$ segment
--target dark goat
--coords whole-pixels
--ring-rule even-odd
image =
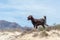
[[[37,28],[37,26],[42,25],[44,29],[46,27],[43,25],[46,25],[46,17],[45,15],[43,20],[43,18],[41,19],[37,19],[33,18],[33,16],[31,14],[29,17],[28,15],[28,20],[32,20],[31,21],[34,26],[34,28],[38,29]]]

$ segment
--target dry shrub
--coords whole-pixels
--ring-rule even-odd
[[[25,31],[20,34],[22,36],[23,36],[28,32]]]
[[[41,27],[40,28],[39,26],[38,31],[43,31],[45,29]]]
[[[60,24],[59,24],[52,26],[46,28],[49,30],[60,30]]]
[[[32,37],[37,37],[38,35],[38,33],[34,33]]]
[[[33,32],[34,31],[24,31],[19,35],[23,36],[27,34],[29,34]]]
[[[55,34],[60,37],[60,34],[58,32],[54,32],[51,34]]]
[[[49,36],[47,32],[46,31],[42,31],[40,34],[41,37],[45,37]]]
[[[45,29],[40,26],[38,29],[38,31],[43,31],[44,30],[48,31],[55,30],[60,30],[60,24],[56,24],[58,25],[51,26],[47,26]]]

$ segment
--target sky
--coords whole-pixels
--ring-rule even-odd
[[[31,22],[32,21],[28,21],[27,18],[29,15],[33,15],[34,18],[39,18],[37,19],[44,17],[42,16],[47,16],[47,24],[49,25],[53,25],[54,23],[59,24],[60,24],[60,0],[0,0],[0,20],[5,20],[11,22],[15,22],[22,26],[33,26]]]

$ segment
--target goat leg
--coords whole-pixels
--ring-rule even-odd
[[[37,29],[37,26],[35,24],[34,27],[35,28]]]
[[[50,26],[46,24],[44,24],[47,26]]]
[[[37,30],[37,25],[36,28]]]
[[[35,29],[35,24],[34,27]]]
[[[42,25],[44,29],[46,28],[44,27],[46,26]]]

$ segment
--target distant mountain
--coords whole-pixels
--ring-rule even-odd
[[[16,28],[21,29],[23,28],[20,26],[20,25],[15,22],[9,22],[4,20],[0,20],[0,29],[18,29]]]
[[[23,27],[21,26],[15,22],[9,22],[4,20],[0,20],[0,30],[4,30],[2,31],[6,30],[13,31],[11,30],[16,30],[20,31],[18,30],[23,31],[29,31],[33,29],[30,27],[25,27],[27,26]]]

